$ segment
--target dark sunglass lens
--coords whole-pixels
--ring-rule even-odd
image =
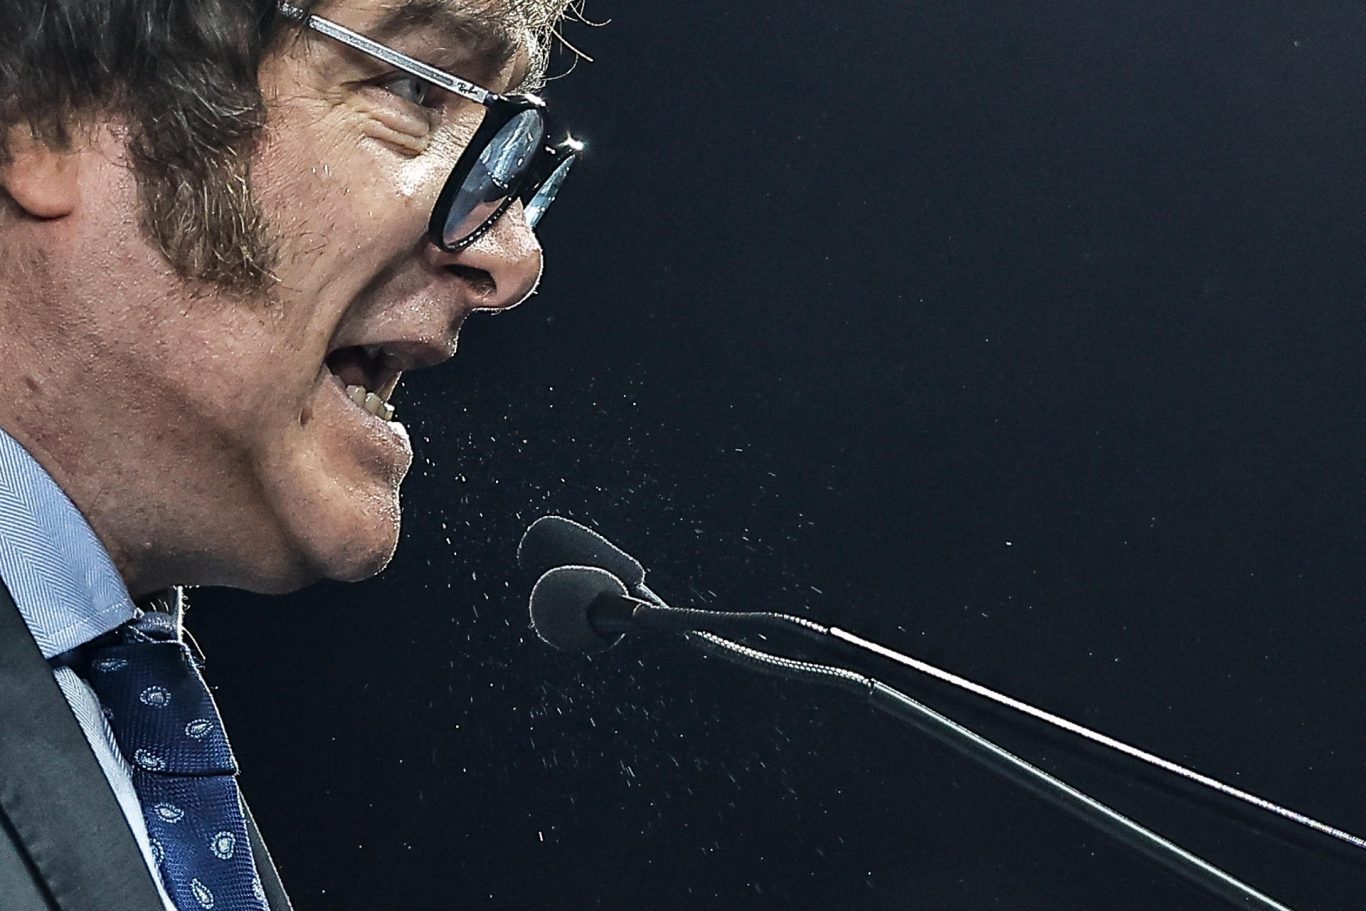
[[[446,244],[453,246],[468,237],[496,214],[499,208],[521,181],[541,144],[544,133],[544,120],[540,110],[528,109],[517,114],[495,134],[485,147],[452,199],[443,233]]]
[[[526,203],[524,208],[526,221],[531,227],[535,228],[543,216],[545,211],[555,199],[576,158],[573,154],[560,163]]]

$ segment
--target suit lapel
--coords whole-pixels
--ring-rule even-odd
[[[116,908],[122,911],[161,911],[163,905],[142,854],[103,773],[47,662],[43,659],[7,589],[0,582],[0,806],[56,904],[63,911],[87,911],[92,908]]]
[[[292,907],[271,857],[260,834],[250,810],[243,800],[242,807],[257,873],[266,894],[270,911],[293,911]]]

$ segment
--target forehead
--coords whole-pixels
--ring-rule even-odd
[[[438,65],[454,51],[462,57],[478,57],[488,71],[513,74],[513,86],[537,79],[540,74],[528,72],[535,55],[535,37],[521,0],[325,0],[314,7],[314,12],[332,18],[377,41],[388,44],[433,65]]]

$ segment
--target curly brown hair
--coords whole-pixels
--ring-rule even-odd
[[[257,77],[260,61],[295,24],[278,12],[278,0],[7,0],[6,27],[0,31],[0,165],[9,160],[12,131],[26,128],[33,138],[55,148],[70,148],[73,133],[84,123],[113,118],[128,126],[128,151],[140,192],[143,229],[181,276],[245,292],[266,288],[275,256],[264,219],[251,190],[250,161],[267,116]],[[543,70],[548,39],[573,0],[500,0],[506,13],[533,37],[533,79]],[[318,0],[293,0],[293,6],[308,10],[320,5]]]

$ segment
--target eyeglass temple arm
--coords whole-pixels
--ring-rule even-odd
[[[302,9],[282,1],[278,8],[281,14],[361,52],[389,64],[402,71],[462,97],[480,104],[486,104],[493,93],[481,87],[412,58],[320,16],[305,13]]]

